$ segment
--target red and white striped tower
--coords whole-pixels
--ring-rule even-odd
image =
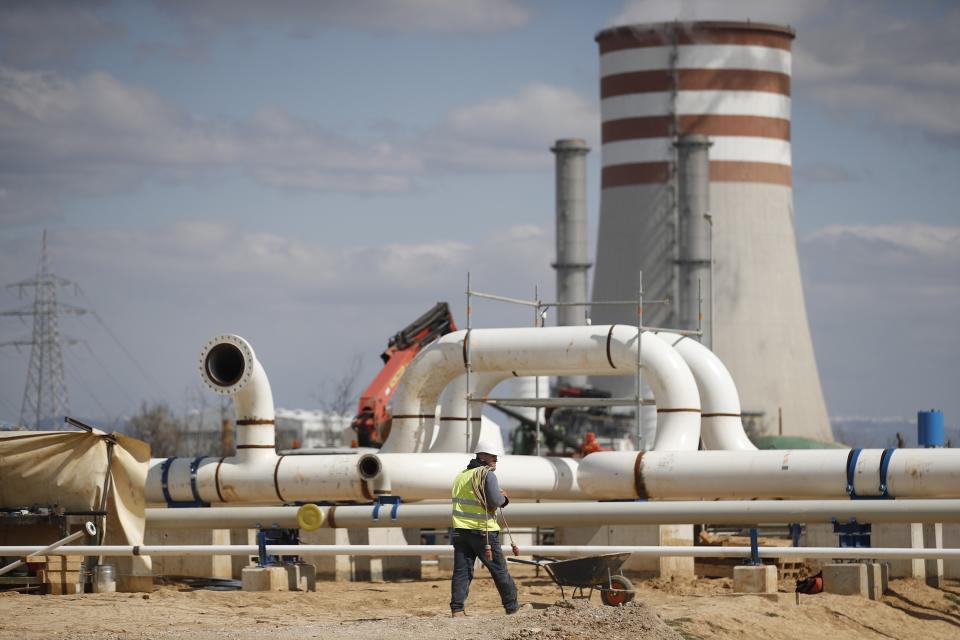
[[[676,301],[684,294],[679,273],[677,145],[678,137],[694,133],[709,139],[709,219],[712,225],[712,347],[731,370],[740,391],[744,413],[765,433],[832,439],[807,323],[793,221],[790,129],[791,45],[795,34],[788,27],[746,22],[679,22],[613,27],[596,35],[601,55],[602,188],[593,300],[635,299],[642,271],[644,298],[673,300],[672,304],[647,306],[644,323],[653,326],[683,326]],[[596,306],[593,323],[636,323],[630,310]],[[629,380],[594,381],[618,393],[633,393]]]

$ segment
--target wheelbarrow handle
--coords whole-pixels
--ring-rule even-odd
[[[544,562],[532,560],[528,560],[514,557],[508,557],[505,559],[509,562],[520,563],[542,567],[546,564]]]

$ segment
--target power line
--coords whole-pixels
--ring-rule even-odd
[[[136,404],[132,397],[116,378],[105,364],[96,354],[85,339],[82,343],[90,355],[94,360],[103,370],[107,376],[113,383],[128,402],[134,405]]]

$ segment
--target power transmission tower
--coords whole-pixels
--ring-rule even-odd
[[[58,319],[60,314],[83,315],[87,310],[57,302],[56,294],[58,286],[77,286],[73,282],[57,276],[52,271],[47,250],[47,233],[44,229],[39,273],[33,278],[6,286],[17,287],[21,296],[27,288],[35,288],[34,305],[23,309],[0,312],[0,316],[33,317],[32,338],[0,342],[0,346],[31,347],[30,357],[20,416],[20,425],[39,429],[45,419],[59,420],[69,412],[69,401],[64,372],[62,352],[62,343],[75,344],[76,340],[61,337]]]

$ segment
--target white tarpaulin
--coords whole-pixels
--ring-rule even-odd
[[[0,509],[28,508],[33,506],[62,508],[65,512],[75,512],[104,510],[108,512],[103,533],[103,545],[142,545],[144,537],[144,487],[151,450],[146,443],[118,434],[108,434],[95,430],[91,432],[0,432]],[[113,559],[120,575],[151,576],[151,559],[144,557]],[[30,544],[48,544],[54,540],[35,540]],[[103,499],[105,488],[107,492],[106,504]],[[109,469],[110,483],[106,482]]]

